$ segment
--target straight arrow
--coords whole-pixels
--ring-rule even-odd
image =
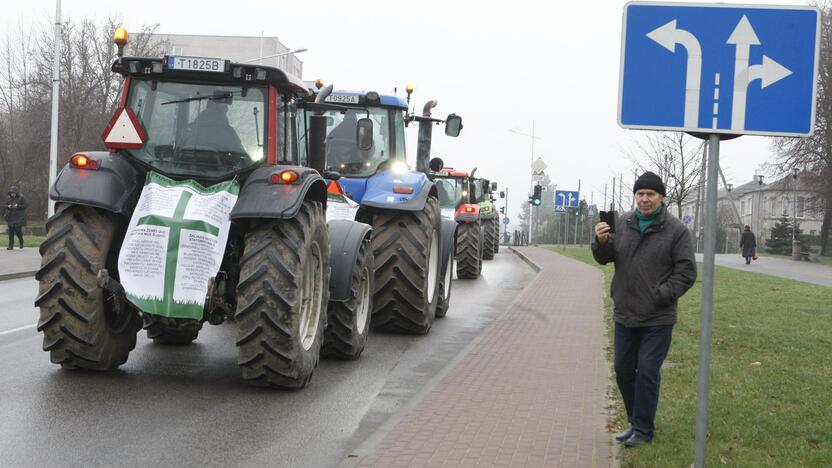
[[[646,36],[674,54],[676,50],[676,44],[680,44],[687,50],[687,60],[685,90],[684,127],[691,128],[698,128],[699,101],[702,59],[701,46],[695,36],[688,31],[676,27],[676,19],[648,33]]]
[[[747,18],[744,14],[741,19],[728,39],[726,43],[735,45],[734,87],[733,88],[731,129],[740,131],[745,129],[745,115],[746,109],[747,91],[749,80],[749,76],[748,72],[749,64],[750,49],[752,45],[761,45],[760,41]]]

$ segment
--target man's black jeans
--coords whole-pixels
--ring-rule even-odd
[[[624,402],[630,424],[637,431],[651,438],[654,432],[654,420],[658,403],[661,376],[660,372],[661,366],[668,352],[672,335],[672,325],[628,328],[616,322],[614,344],[616,381]]]
[[[23,248],[23,227],[19,225],[8,225],[8,234],[9,240],[8,247],[11,248],[14,246],[14,238],[15,234],[18,238],[20,248]]]

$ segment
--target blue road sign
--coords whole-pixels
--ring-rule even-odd
[[[554,203],[556,207],[559,206],[564,207],[577,208],[579,205],[579,192],[575,191],[566,191],[556,190],[554,197]]]
[[[815,102],[819,48],[820,11],[813,7],[778,7],[714,4],[693,4],[632,2],[625,5],[621,57],[618,116],[619,123],[623,128],[780,136],[808,136],[814,131]]]
[[[502,219],[503,224],[507,225],[510,224],[510,220],[507,216]]]

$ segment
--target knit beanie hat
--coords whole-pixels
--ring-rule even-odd
[[[637,192],[640,189],[651,189],[664,196],[666,195],[665,186],[660,177],[652,172],[648,171],[641,175],[636,181],[633,188],[633,193]]]

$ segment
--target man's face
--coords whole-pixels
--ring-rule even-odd
[[[651,189],[639,189],[635,194],[636,202],[640,211],[644,215],[652,215],[662,202],[664,197],[657,192]]]
[[[17,193],[15,192],[9,192],[10,197],[14,198],[17,197]]]

